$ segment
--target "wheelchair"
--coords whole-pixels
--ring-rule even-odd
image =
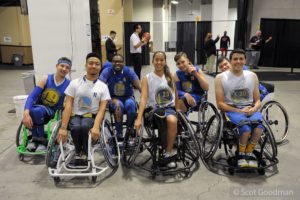
[[[289,118],[286,110],[278,101],[270,99],[273,94],[274,96],[274,86],[275,85],[267,83],[261,82],[259,83],[266,87],[269,93],[262,101],[262,106],[260,110],[260,111],[266,120],[272,130],[273,133],[277,144],[281,144],[285,141],[288,134],[289,122]]]
[[[138,153],[140,151],[143,132],[141,131],[142,129],[138,132],[132,127],[127,127],[127,123],[126,120],[123,120],[122,126],[125,131],[125,133],[123,133],[122,137],[117,139],[118,141],[118,145],[120,149],[121,157],[121,163],[125,166],[129,168],[131,168]],[[111,129],[114,135],[116,135],[115,120],[114,114],[110,108],[108,106],[107,111],[109,112],[109,116],[110,122],[108,122],[110,127],[110,131]],[[136,106],[136,107],[138,111],[138,106],[137,102],[135,102]],[[122,114],[126,116],[126,111]]]
[[[141,143],[138,146],[139,152],[135,152],[139,154],[135,156],[134,167],[150,173],[153,179],[159,175],[166,176],[171,175],[182,174],[186,177],[190,176],[192,171],[199,165],[198,161],[200,154],[199,146],[194,134],[194,130],[184,113],[180,111],[176,113],[178,121],[177,126],[177,135],[174,147],[177,151],[176,155],[172,157],[172,160],[176,162],[176,168],[171,168],[167,166],[168,161],[164,157],[166,146],[167,140],[166,127],[165,122],[159,117],[157,115],[161,116],[165,114],[164,108],[158,106],[153,108],[152,107],[146,108],[144,112],[143,123],[141,129],[145,131],[146,134],[139,135],[142,137]]]
[[[263,121],[243,121],[236,125],[232,123],[228,120],[223,112],[222,113],[218,113],[210,118],[207,125],[204,136],[201,151],[201,155],[205,165],[209,170],[215,172],[219,169],[222,168],[229,171],[228,172],[231,176],[236,172],[244,172],[257,171],[261,175],[265,174],[266,169],[276,166],[278,162],[277,155],[277,145],[274,138],[273,134],[268,122],[263,118]],[[260,139],[253,152],[257,160],[258,164],[258,168],[244,168],[238,167],[237,162],[239,158],[239,127],[244,125],[248,125],[252,127],[256,126],[259,124],[263,125],[264,129]],[[217,150],[222,148],[222,145],[224,148],[224,153],[218,153]]]
[[[25,127],[21,121],[20,125],[18,127],[16,134],[16,144],[17,148],[16,150],[18,154],[18,157],[20,161],[23,161],[25,157],[25,155],[32,155],[30,156],[37,155],[46,155],[47,153],[47,151],[36,151],[32,152],[27,150],[27,145],[31,142],[32,138],[31,130]],[[59,110],[57,110],[54,116],[47,124],[45,132],[45,138],[46,138],[48,142],[51,137],[51,134],[54,126],[57,121],[61,118],[61,111]]]
[[[61,126],[61,121],[58,122],[54,129],[48,144],[47,148],[46,163],[50,176],[53,177],[54,183],[57,184],[60,182],[62,177],[91,177],[92,184],[96,182],[98,176],[110,169],[114,170],[117,169],[120,161],[120,152],[119,148],[117,144],[117,140],[112,131],[108,120],[104,118],[101,128],[101,134],[100,138],[95,142],[93,142],[90,134],[88,140],[88,150],[87,163],[83,165],[77,165],[73,163],[75,155],[75,147],[70,133],[69,132],[67,141],[63,145],[61,141],[58,145],[57,140],[58,133]]]

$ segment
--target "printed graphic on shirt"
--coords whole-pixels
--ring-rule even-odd
[[[83,96],[79,98],[79,110],[87,110],[91,108],[92,102],[91,98],[86,96]]]
[[[164,105],[172,102],[173,98],[172,92],[171,91],[169,87],[165,87],[164,86],[160,87],[156,90],[155,95],[155,99],[157,104],[160,105]]]
[[[188,93],[192,91],[192,83],[189,81],[185,81],[182,83],[182,87],[183,91]]]
[[[237,89],[232,92],[231,97],[231,98],[234,103],[234,104],[238,105],[242,105],[243,103],[248,101],[250,96],[249,94],[249,90],[248,88],[244,88],[242,89]]]
[[[124,96],[125,94],[125,86],[123,82],[119,82],[115,84],[114,89],[114,94],[117,96]]]
[[[58,92],[54,89],[52,88],[48,88],[50,89],[46,89],[42,94],[42,101],[45,106],[53,106],[58,103],[60,96]]]

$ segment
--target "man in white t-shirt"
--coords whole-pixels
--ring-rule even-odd
[[[140,48],[146,44],[147,44],[147,40],[145,40],[145,38],[140,39],[139,35],[142,31],[141,25],[137,24],[135,24],[134,27],[134,31],[131,36],[130,39],[130,49],[131,57],[135,73],[136,73],[140,80],[140,78],[142,63],[142,48]]]
[[[97,140],[100,135],[100,129],[108,100],[111,100],[109,91],[106,85],[98,79],[99,73],[101,69],[101,63],[100,56],[95,53],[89,53],[86,57],[86,75],[81,78],[73,80],[65,91],[66,97],[65,104],[65,108],[63,113],[62,122],[58,135],[58,142],[66,142],[68,133],[67,130],[68,124],[75,147],[75,161],[86,163],[86,159],[88,154],[88,134],[91,133],[92,139]]]

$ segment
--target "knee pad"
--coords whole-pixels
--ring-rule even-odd
[[[154,121],[158,129],[158,133],[160,145],[164,148],[166,148],[167,140],[167,129],[166,114],[164,109],[156,109],[154,112]]]

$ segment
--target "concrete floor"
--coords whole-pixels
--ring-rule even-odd
[[[1,117],[0,126],[0,200],[13,199],[43,200],[50,199],[65,199],[69,197],[73,200],[92,199],[121,199],[125,200],[144,199],[191,199],[195,200],[202,199],[269,199],[300,199],[299,184],[300,173],[297,166],[300,166],[300,161],[299,157],[300,147],[298,143],[300,136],[297,132],[300,128],[299,118],[300,114],[299,101],[300,103],[300,85],[298,81],[274,82],[276,90],[276,99],[283,104],[289,113],[290,121],[289,135],[287,144],[278,147],[278,173],[268,173],[264,176],[253,174],[217,175],[207,170],[200,161],[200,167],[190,178],[181,180],[170,177],[160,177],[156,180],[152,180],[148,177],[135,171],[120,167],[116,172],[106,179],[103,176],[98,178],[97,184],[91,184],[89,180],[85,178],[75,178],[67,181],[55,186],[52,179],[48,174],[43,157],[32,159],[27,157],[26,162],[19,161],[17,156],[15,142],[15,135],[17,127],[20,121],[14,114],[9,114],[7,111],[13,108],[12,96],[24,94],[23,84],[21,78],[21,73],[27,70],[0,70],[0,113]],[[276,188],[290,192],[288,196],[284,197],[275,195],[266,197],[259,191],[265,191],[276,190]],[[206,76],[210,84],[209,98],[214,103],[214,87],[213,78]],[[168,55],[168,61],[171,71],[175,72],[175,68],[172,55]],[[153,69],[152,65],[143,67],[143,74],[147,73]]]

